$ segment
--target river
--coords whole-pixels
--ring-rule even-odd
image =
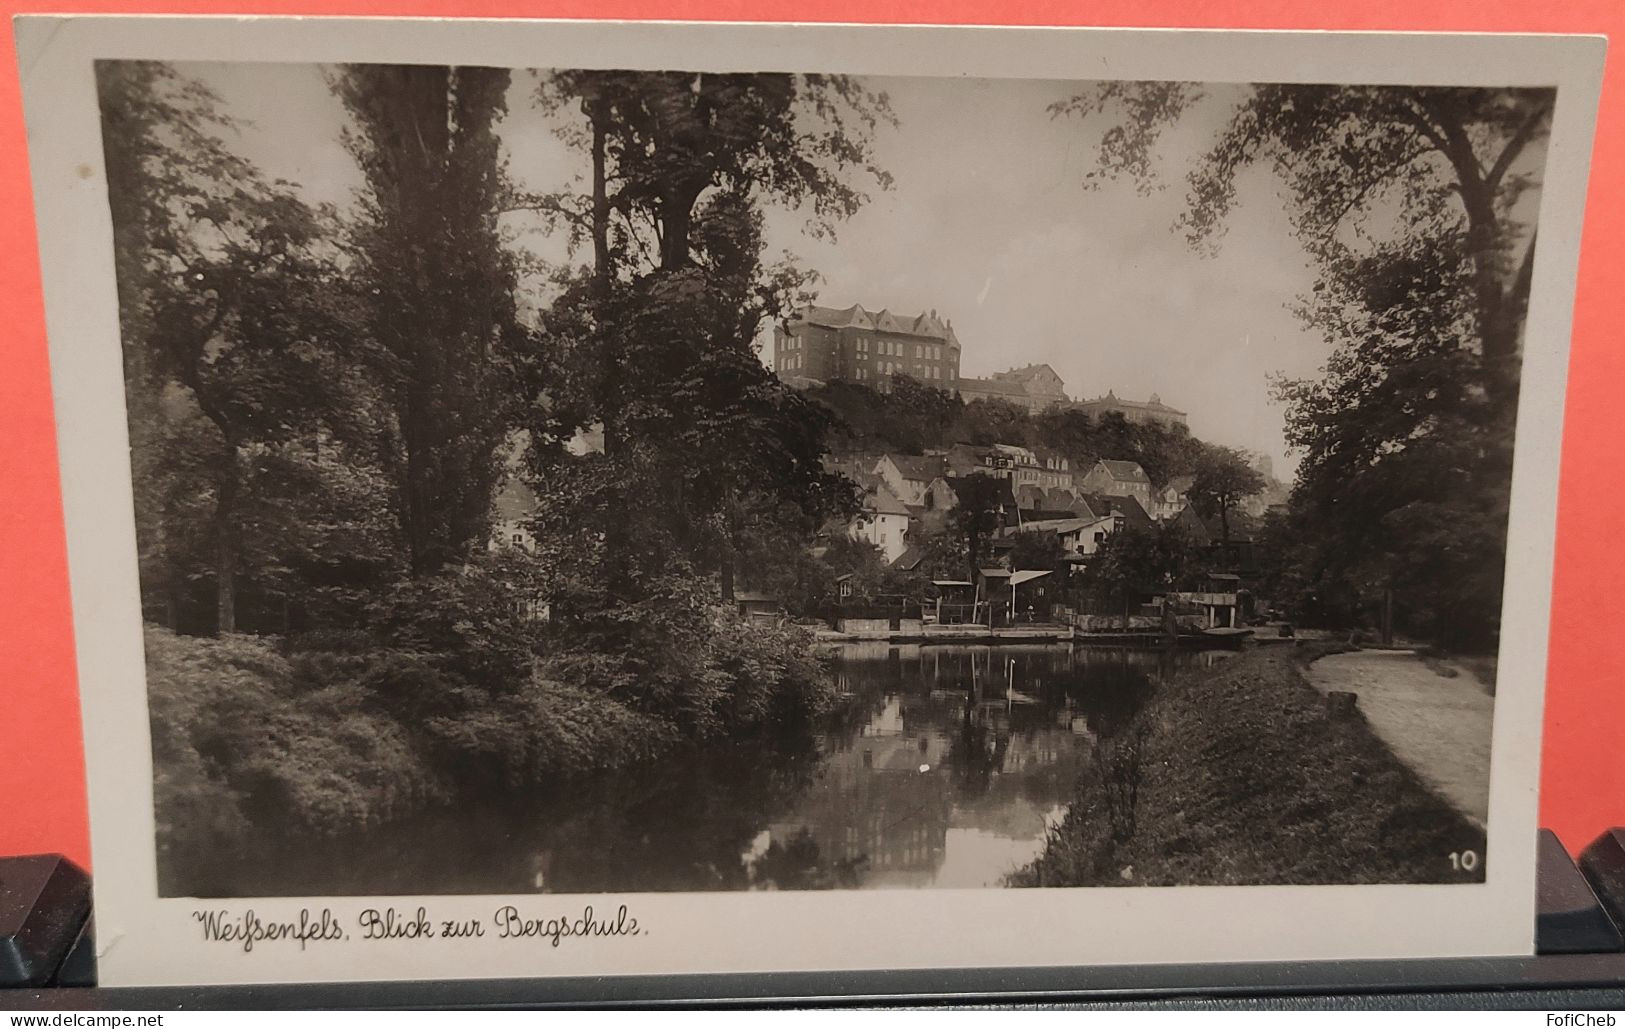
[[[837,710],[804,738],[684,750],[647,767],[606,776],[566,794],[524,790],[495,801],[434,811],[394,824],[323,840],[269,833],[235,861],[174,862],[165,871],[164,895],[260,896],[565,893],[838,888],[971,888],[995,886],[1041,850],[1048,827],[1066,812],[1080,768],[1097,741],[1118,732],[1158,682],[1179,668],[1222,658],[1214,652],[1167,652],[1061,644],[988,646],[852,643],[835,646],[830,669],[843,700]]]

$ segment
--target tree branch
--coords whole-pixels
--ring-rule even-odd
[[[1546,104],[1539,104],[1529,113],[1498,157],[1485,179],[1486,186],[1492,193],[1498,190],[1501,181],[1512,164],[1531,140],[1549,112]]]

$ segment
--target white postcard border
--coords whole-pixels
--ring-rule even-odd
[[[16,22],[40,244],[88,767],[101,983],[112,985],[1104,964],[1527,954],[1532,951],[1537,783],[1564,389],[1583,207],[1605,41],[1591,37],[1155,30],[383,19],[37,16]],[[603,67],[1066,79],[1141,79],[1557,86],[1558,93],[1540,213],[1518,423],[1492,763],[1486,882],[1479,885],[1307,886],[571,896],[275,899],[211,902],[156,897],[152,780],[127,429],[108,209],[92,63],[96,58],[478,64],[513,67]],[[254,951],[203,941],[193,911],[253,909],[268,921],[329,909],[352,931],[363,908],[425,906],[436,919],[486,918],[508,902],[536,918],[577,914],[589,903],[603,919],[625,903],[644,934],[599,940],[400,941],[258,945]]]

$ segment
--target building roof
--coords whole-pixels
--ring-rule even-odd
[[[1009,531],[1015,532],[1024,531],[1037,532],[1048,531],[1060,534],[1077,531],[1105,519],[1072,517],[1070,518],[1042,519],[1030,519],[1017,526],[1009,527]]]
[[[1129,461],[1101,459],[1097,464],[1105,469],[1110,477],[1119,482],[1150,483],[1149,478],[1141,466],[1136,462]]]
[[[886,309],[871,314],[857,303],[843,309],[808,304],[799,314],[800,322],[836,329],[852,327],[939,340],[958,346],[950,321],[939,317],[935,309],[912,316],[893,313]]]
[[[1049,570],[1025,570],[1011,573],[1010,580],[1012,586],[1018,586],[1027,582],[1052,574]]]
[[[1032,364],[1018,368],[1013,368],[1007,371],[995,373],[995,378],[1026,382],[1041,377],[1046,373],[1059,381],[1059,376],[1049,364]]]
[[[1149,515],[1134,497],[1091,494],[1088,498],[1088,505],[1096,514],[1103,515],[1108,512],[1122,515],[1127,524],[1140,528],[1151,527],[1154,523]]]
[[[1003,397],[1008,397],[1026,400],[1030,395],[1024,384],[1018,381],[974,378],[959,378],[958,383],[959,393],[988,394]]]
[[[1123,409],[1134,409],[1181,416],[1185,416],[1187,413],[1162,403],[1159,396],[1153,393],[1148,401],[1135,401],[1117,397],[1109,389],[1107,394],[1093,399],[1078,402],[1078,406],[1090,406],[1113,407]]]
[[[905,549],[892,563],[892,567],[905,571],[912,571],[918,567],[923,560],[925,555],[924,549],[918,545],[910,544]]]
[[[908,508],[884,482],[880,481],[873,487],[867,490],[862,503],[864,510],[876,514],[909,515]]]
[[[1165,490],[1172,490],[1181,495],[1185,494],[1193,487],[1195,480],[1194,475],[1182,475],[1170,478],[1163,488]]]
[[[946,469],[946,458],[940,455],[911,455],[888,453],[882,456],[882,460],[890,460],[906,480],[928,482],[943,475]]]

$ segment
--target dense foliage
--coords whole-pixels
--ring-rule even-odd
[[[649,757],[678,742],[742,736],[805,719],[830,703],[830,687],[802,629],[744,624],[730,605],[738,565],[777,566],[776,555],[804,553],[817,525],[852,511],[853,492],[821,467],[831,417],[763,369],[752,347],[759,326],[799,298],[805,271],[763,262],[761,203],[768,198],[805,205],[825,232],[864,201],[853,171],[887,185],[868,157],[870,133],[890,119],[884,99],[834,77],[558,73],[540,97],[597,170],[591,197],[526,198],[513,190],[498,130],[512,93],[508,71],[461,67],[347,66],[327,77],[347,116],[342,138],[364,185],[350,214],[311,208],[236,153],[218,97],[164,64],[110,61],[98,69],[114,218],[142,565],[148,643],[160,829],[165,848],[216,846],[262,823],[329,832],[376,822],[486,786],[547,785]],[[526,314],[520,282],[527,265],[502,231],[502,218],[523,208],[581,212],[594,253],[590,270],[551,269],[552,299]],[[496,538],[499,494],[518,487],[537,497],[532,513]],[[581,455],[564,444],[602,425],[605,453]],[[640,250],[637,235],[655,225],[659,253]]]
[[[1535,244],[1531,209],[1555,98],[1553,90],[1262,85],[1246,89],[1205,155],[1188,170],[1188,203],[1181,222],[1194,246],[1211,245],[1236,201],[1238,176],[1251,165],[1267,165],[1283,187],[1296,234],[1321,274],[1300,312],[1333,348],[1322,376],[1276,382],[1276,396],[1286,407],[1287,442],[1303,456],[1289,511],[1267,526],[1268,590],[1310,621],[1346,627],[1372,621],[1378,608],[1390,609],[1397,629],[1460,648],[1485,648],[1497,640],[1523,325]],[[1209,98],[1191,83],[1112,83],[1055,106],[1056,116],[1112,119],[1100,142],[1098,175],[1126,174],[1150,184],[1162,130]]]

